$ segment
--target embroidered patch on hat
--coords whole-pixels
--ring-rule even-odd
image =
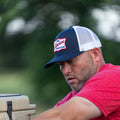
[[[58,52],[62,50],[67,49],[66,44],[66,38],[59,38],[55,40],[54,43],[54,52]]]

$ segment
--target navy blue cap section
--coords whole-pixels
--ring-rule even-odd
[[[83,52],[84,51],[80,51],[77,38],[76,34],[73,28],[71,27],[69,28],[66,30],[65,30],[59,34],[57,36],[55,39],[55,40],[60,39],[64,39],[64,38],[66,39],[65,43],[66,41],[65,45],[66,43],[66,48],[59,51],[55,51],[55,57],[51,60],[45,65],[45,68],[47,68],[53,64],[53,63],[57,62],[66,61],[71,59],[77,56]]]
[[[67,48],[58,52],[55,52],[55,56],[58,57],[56,56],[61,56],[66,55],[71,53],[71,54],[77,51],[79,51],[79,48],[76,35],[74,30],[71,26],[70,28],[64,31],[59,34],[58,35],[56,38],[57,39],[62,38],[66,38],[66,46]]]
[[[85,51],[80,52],[79,50],[79,52],[75,53],[77,52],[74,53],[61,56],[55,57],[46,64],[45,67],[46,68],[50,67],[51,65],[57,62],[59,62],[66,61],[78,56],[79,55]]]

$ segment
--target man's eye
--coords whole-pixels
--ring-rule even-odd
[[[71,60],[66,61],[69,63],[70,63],[74,62]]]
[[[58,62],[58,63],[60,66],[64,64],[62,62]]]

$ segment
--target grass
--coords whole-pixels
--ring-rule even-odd
[[[30,95],[33,91],[33,87],[32,84],[31,84],[27,74],[25,71],[10,71],[8,72],[0,73],[0,94],[12,94],[10,93],[15,94],[26,94]]]
[[[17,70],[19,71],[7,71],[0,73],[0,94],[17,94],[26,95],[28,96],[30,100],[30,104],[35,104],[37,105],[36,110],[36,115],[40,113],[49,108],[49,106],[41,105],[40,102],[39,104],[37,100],[35,100],[34,95],[34,87],[31,82],[30,77],[27,71],[23,70],[24,71]]]

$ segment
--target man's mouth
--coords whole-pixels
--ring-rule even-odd
[[[70,84],[74,84],[76,79],[71,77],[72,78],[67,78],[68,83]]]

